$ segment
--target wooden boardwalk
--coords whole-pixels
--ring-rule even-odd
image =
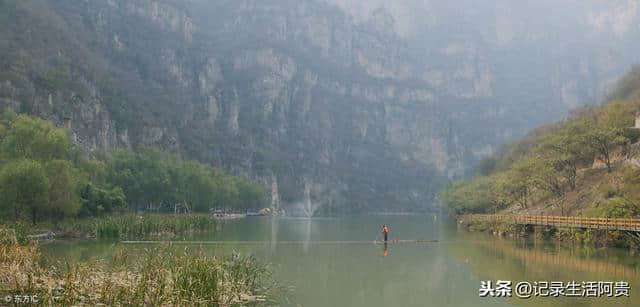
[[[526,215],[472,214],[463,216],[461,220],[480,221],[503,222],[516,224],[529,225],[581,228],[612,230],[618,230],[636,232],[640,232],[640,219],[614,218],[595,218],[576,216],[560,216]]]

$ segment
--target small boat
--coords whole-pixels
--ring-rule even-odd
[[[237,219],[244,218],[248,215],[247,214],[233,213],[215,213],[211,216],[215,219],[224,219],[222,220]]]

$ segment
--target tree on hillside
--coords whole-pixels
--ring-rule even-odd
[[[34,225],[37,221],[38,215],[47,209],[48,199],[49,182],[44,169],[39,162],[31,160],[19,160],[10,163],[4,167],[0,175],[0,201],[4,210],[13,211],[15,220],[23,213],[30,215]]]
[[[530,175],[530,181],[533,186],[540,190],[550,193],[554,196],[563,196],[565,192],[563,184],[561,180],[560,174],[555,167],[558,162],[558,158],[551,156],[545,157],[534,157],[529,159]]]
[[[612,172],[612,156],[615,149],[629,142],[625,134],[624,130],[632,125],[637,107],[628,101],[614,101],[605,105],[600,113],[592,122],[592,128],[587,135],[587,141],[589,146],[601,157],[607,168],[608,172]]]
[[[579,165],[590,164],[593,159],[593,154],[588,145],[587,137],[588,127],[584,121],[570,120],[557,130],[541,136],[539,139],[539,144],[534,151],[535,155],[539,156],[545,166],[549,167],[566,182],[571,190],[575,190],[576,184],[577,172]],[[547,169],[547,175],[551,174],[551,170]],[[556,188],[555,192],[560,192]]]
[[[529,198],[531,194],[533,185],[532,181],[533,175],[533,166],[529,160],[523,160],[512,165],[511,169],[496,178],[497,193],[504,202],[508,204],[518,204],[523,208],[528,208]]]

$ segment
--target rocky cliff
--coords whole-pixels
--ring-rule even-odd
[[[11,0],[0,2],[0,104],[37,114],[69,127],[78,143],[87,150],[156,145],[258,180],[274,191],[274,200],[290,208],[311,206],[327,213],[373,210],[421,210],[435,206],[438,188],[449,178],[463,175],[475,161],[494,152],[497,146],[519,136],[540,122],[556,119],[578,104],[599,101],[609,84],[638,61],[639,1],[537,1],[523,4],[505,0],[483,3],[475,1],[284,0],[272,1],[242,0],[142,0],[26,1]]]

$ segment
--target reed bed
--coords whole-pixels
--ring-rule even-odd
[[[215,229],[216,221],[210,217],[204,214],[175,215],[171,214],[152,214],[138,215],[130,214],[128,215],[119,215],[75,221],[65,226],[68,231],[73,232],[87,234],[92,237],[100,239],[140,239],[158,237],[171,238],[186,234],[198,232],[210,231]]]
[[[221,258],[207,255],[201,250],[182,249],[177,251],[174,247],[167,245],[142,251],[141,255],[130,257],[122,250],[115,252],[112,264],[108,266],[101,260],[87,262],[78,264],[56,263],[47,263],[42,257],[37,244],[19,245],[4,241],[0,246],[0,269],[3,273],[0,279],[0,289],[10,293],[35,294],[42,305],[69,306],[221,306],[244,305],[275,305],[282,297],[282,289],[274,280],[268,265],[262,263],[250,256],[243,256],[237,253]]]

